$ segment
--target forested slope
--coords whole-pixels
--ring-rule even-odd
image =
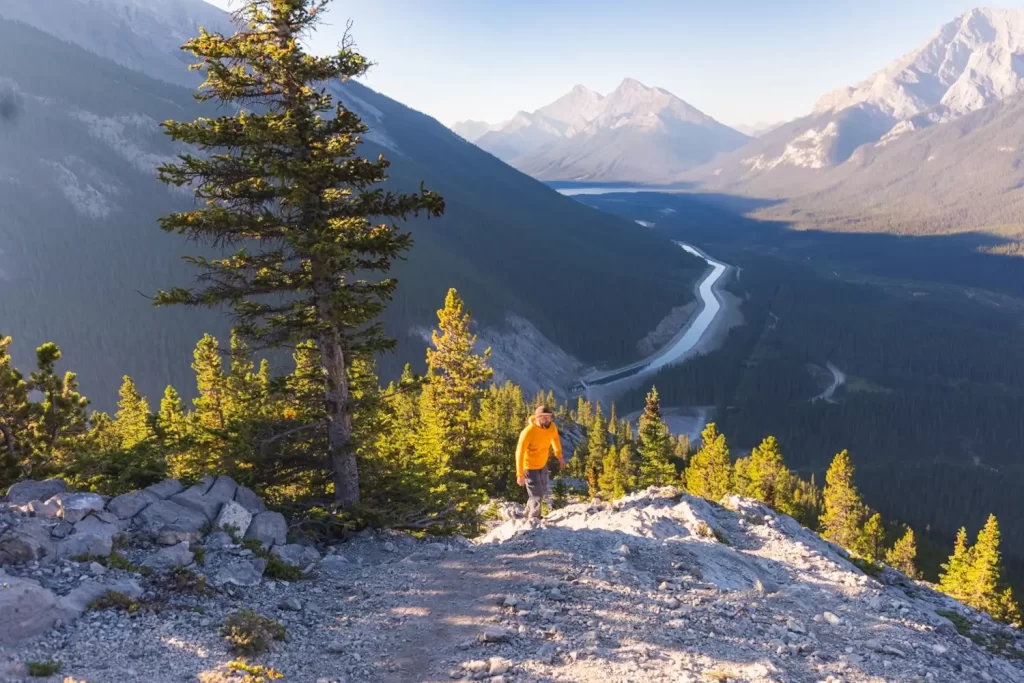
[[[157,125],[168,118],[186,120],[215,111],[195,104],[188,90],[150,79],[20,24],[0,20],[0,82],[13,83],[18,92],[19,116],[0,133],[0,329],[15,337],[15,356],[26,362],[34,346],[50,340],[61,343],[88,393],[109,408],[121,374],[132,374],[145,394],[157,397],[168,382],[187,388],[188,359],[172,349],[191,348],[205,331],[225,333],[226,322],[211,314],[152,309],[146,296],[165,286],[190,282],[193,274],[178,258],[197,249],[159,231],[156,217],[191,203],[190,195],[169,193],[155,178],[155,167],[177,153]],[[422,361],[422,339],[408,337],[412,326],[429,326],[448,286],[458,286],[483,324],[502,324],[507,310],[523,315],[568,352],[590,362],[619,360],[636,355],[635,344],[673,307],[689,300],[702,263],[670,245],[666,239],[628,221],[581,206],[512,169],[454,135],[437,122],[356,84],[347,84],[341,93],[359,108],[381,112],[384,123],[369,115],[370,137],[394,149],[366,142],[364,154],[383,152],[393,161],[392,182],[418,186],[421,180],[444,195],[449,209],[444,219],[411,223],[417,245],[396,270],[402,284],[384,320],[400,341],[399,352],[382,360],[382,371],[390,376],[406,361]]]

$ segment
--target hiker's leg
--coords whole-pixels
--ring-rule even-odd
[[[542,504],[548,499],[550,490],[549,479],[549,472],[546,466],[541,471],[541,481],[539,497],[540,498],[538,506],[539,513],[543,512]]]
[[[526,510],[528,519],[541,519],[541,504],[544,494],[542,476],[544,470],[526,470],[526,486],[529,497]]]

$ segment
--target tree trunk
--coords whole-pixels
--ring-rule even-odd
[[[346,509],[359,501],[359,477],[357,463],[351,440],[352,426],[351,421],[349,384],[343,348],[336,335],[324,334],[317,339],[326,378],[325,402],[328,425],[328,441],[330,466],[335,488],[335,500]]]

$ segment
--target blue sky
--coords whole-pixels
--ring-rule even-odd
[[[470,118],[495,122],[509,118],[519,109],[531,111],[558,98],[577,83],[606,94],[626,76],[666,89],[724,123],[735,125],[795,118],[808,112],[818,97],[830,89],[854,83],[924,42],[942,25],[976,5],[958,0],[661,0],[373,0],[357,2],[334,0],[326,22],[312,42],[313,51],[326,52],[336,47],[348,17],[354,21],[353,34],[360,50],[376,64],[364,83],[447,124]],[[207,0],[225,8],[233,0]]]

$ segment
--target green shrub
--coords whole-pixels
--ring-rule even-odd
[[[49,677],[59,672],[62,667],[62,663],[52,660],[44,662],[27,662],[27,668],[30,676],[35,677]]]
[[[282,641],[286,636],[286,628],[274,620],[256,614],[251,609],[231,614],[227,617],[221,629],[221,633],[228,642],[232,650],[238,654],[259,654],[269,650],[272,641]]]

